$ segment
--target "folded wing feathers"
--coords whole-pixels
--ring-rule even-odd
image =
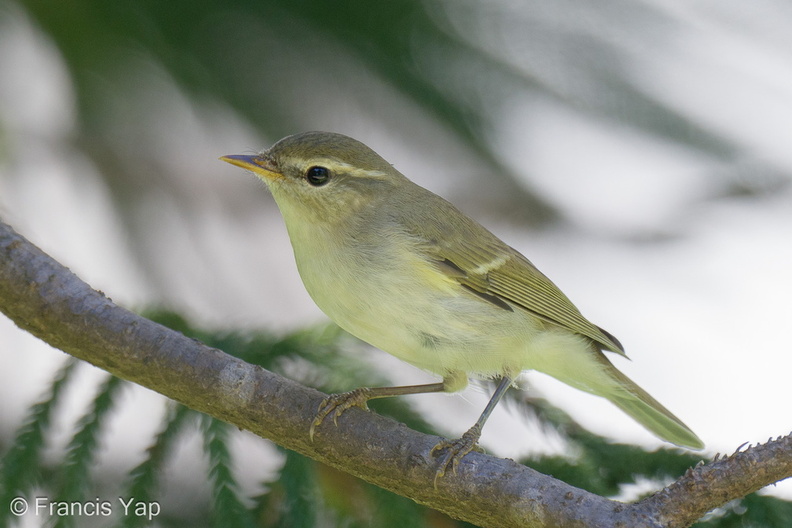
[[[464,254],[445,255],[443,261],[456,272],[450,275],[461,284],[482,293],[496,296],[502,300],[520,307],[548,322],[559,325],[590,338],[606,349],[624,355],[623,349],[619,342],[609,334],[587,320],[563,293],[527,259],[513,249],[506,247],[508,253],[504,255],[501,247],[499,252],[489,248],[475,248],[468,245]]]

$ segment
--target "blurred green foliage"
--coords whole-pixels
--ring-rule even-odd
[[[157,520],[162,526],[319,527],[371,527],[394,526],[436,527],[469,526],[300,455],[279,448],[283,461],[271,478],[260,483],[261,494],[247,497],[241,492],[236,468],[245,467],[245,459],[233,459],[230,446],[237,431],[224,423],[172,402],[141,461],[123,480],[108,487],[94,472],[114,402],[126,383],[109,375],[96,391],[84,415],[76,422],[65,452],[55,459],[43,456],[56,434],[51,420],[73,384],[78,363],[68,359],[42,400],[29,409],[28,416],[0,461],[0,499],[7,505],[13,497],[47,496],[66,501],[92,501],[97,497],[105,499],[103,489],[121,489],[120,495],[144,502],[159,501],[162,483],[187,431],[198,432],[203,439],[202,450],[207,461],[205,477],[211,488],[212,501],[207,504],[197,497],[186,505],[161,504],[163,510]],[[633,446],[612,444],[584,430],[562,411],[539,398],[519,402],[525,412],[544,427],[558,431],[569,446],[569,456],[543,456],[523,461],[526,465],[596,494],[613,497],[637,482],[661,484],[670,481],[701,460],[696,456],[673,448],[648,452]],[[216,333],[195,328],[172,312],[153,312],[146,314],[154,320],[264,368],[289,375],[329,392],[387,380],[346,351],[355,342],[335,327],[313,328],[282,337],[265,334]],[[772,497],[752,495],[708,516],[700,527],[781,527],[792,515],[792,504]],[[377,410],[418,429],[436,434],[432,427],[405,404],[404,399],[393,398]],[[118,527],[145,526],[146,519],[131,515],[112,518]],[[0,526],[12,526],[14,518],[8,509],[0,512]],[[75,517],[58,517],[54,525],[65,526],[75,523]],[[341,380],[337,372],[354,373],[354,379]]]

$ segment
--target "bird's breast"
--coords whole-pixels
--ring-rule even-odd
[[[413,250],[394,240],[368,243],[352,237],[342,241],[328,234],[320,237],[310,236],[310,241],[292,239],[297,265],[306,289],[319,307],[340,326],[357,337],[401,359],[424,369],[443,375],[452,371],[486,374],[500,374],[508,363],[518,363],[525,339],[534,329],[522,319],[522,314],[508,311],[483,301],[466,290]]]

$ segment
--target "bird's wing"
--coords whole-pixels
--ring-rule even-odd
[[[587,320],[564,294],[526,258],[477,223],[465,217],[465,226],[457,226],[449,232],[448,228],[440,230],[422,244],[425,255],[441,272],[467,290],[504,309],[510,309],[514,306],[527,311],[539,318],[590,338],[605,349],[624,355],[623,347],[615,337]],[[423,224],[421,231],[424,235],[436,226]]]

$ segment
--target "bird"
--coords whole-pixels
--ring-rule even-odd
[[[435,482],[450,469],[455,473],[459,462],[476,447],[486,420],[520,373],[533,370],[545,373],[579,390],[605,398],[659,438],[678,446],[701,450],[704,444],[689,427],[610,363],[605,350],[626,357],[622,344],[610,333],[587,320],[563,292],[527,258],[444,199],[408,179],[367,145],[340,133],[313,131],[287,136],[256,155],[226,155],[219,159],[252,172],[266,184],[282,214],[302,281],[311,298],[325,314],[347,332],[401,360],[443,378],[436,383],[394,387],[365,387],[327,397],[321,404],[309,430],[311,438],[329,416],[337,426],[337,418],[351,407],[365,408],[369,399],[433,392],[456,392],[465,388],[471,379],[499,379],[495,391],[476,423],[457,440],[441,440],[430,452],[438,459]]]

